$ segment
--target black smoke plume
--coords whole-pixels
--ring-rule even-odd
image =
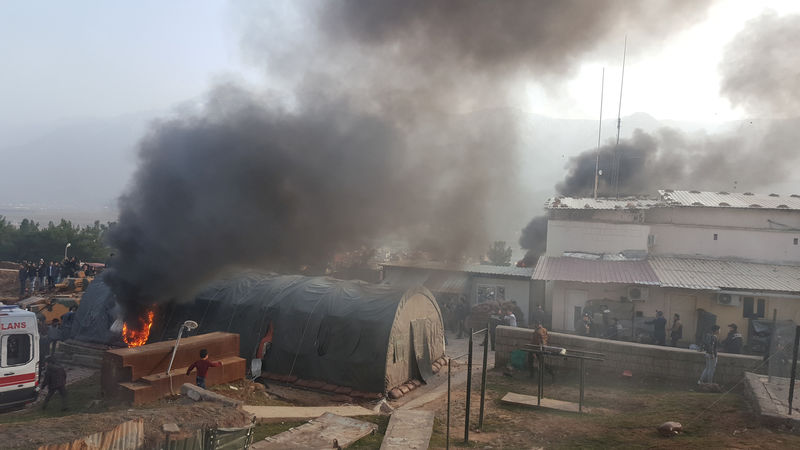
[[[733,131],[717,134],[698,133],[688,134],[672,128],[662,128],[651,134],[636,129],[631,138],[608,144],[599,149],[599,167],[602,173],[598,187],[598,197],[653,195],[659,189],[692,189],[716,191],[757,190],[771,186],[790,177],[798,162],[797,143],[800,139],[800,119],[796,116],[800,102],[800,58],[793,44],[800,39],[800,16],[778,17],[770,13],[752,21],[727,46],[720,69],[722,80],[721,92],[734,104],[746,107],[747,111],[763,118],[741,121]],[[567,165],[565,178],[554,187],[559,196],[592,197],[597,150],[589,149],[570,159]],[[527,251],[524,264],[535,264],[535,259],[544,252],[544,245],[538,241],[546,238],[546,221],[544,216],[538,216],[523,230],[520,242]]]
[[[128,317],[135,316],[151,304],[185,296],[221,271],[240,266],[263,266],[288,271],[329,258],[332,253],[368,245],[385,236],[402,237],[452,260],[471,250],[485,248],[487,207],[503,200],[503,193],[513,188],[516,150],[516,119],[509,105],[520,79],[532,76],[548,84],[573,71],[580,58],[602,50],[597,44],[613,36],[616,43],[625,31],[640,35],[640,49],[703,17],[707,3],[694,1],[633,3],[620,1],[445,2],[441,1],[330,2],[240,3],[244,56],[265,70],[265,80],[274,91],[263,93],[231,83],[212,89],[202,110],[156,124],[141,144],[139,168],[128,192],[120,199],[120,221],[108,238],[118,252],[108,278]]]

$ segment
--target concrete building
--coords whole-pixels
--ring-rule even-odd
[[[533,303],[534,293],[532,278],[534,267],[523,268],[514,266],[470,265],[463,267],[454,267],[432,262],[397,262],[399,263],[383,263],[383,283],[398,286],[422,285],[429,289],[440,301],[453,297],[466,296],[471,306],[491,300],[506,301],[516,301],[527,320],[530,316],[530,312],[536,309]]]
[[[657,198],[614,199],[554,198],[547,201],[548,225],[546,253],[538,261],[532,278],[544,281],[546,309],[551,312],[554,330],[573,331],[583,312],[595,314],[601,309],[621,319],[631,335],[659,310],[670,320],[675,313],[679,313],[684,326],[683,341],[691,344],[714,323],[721,325],[724,336],[727,324],[736,323],[747,341],[751,319],[770,318],[775,310],[778,319],[800,321],[800,195],[791,195],[661,190]]]

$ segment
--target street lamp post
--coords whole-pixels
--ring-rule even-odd
[[[69,247],[71,247],[71,243],[67,243],[65,247],[64,258],[66,261],[67,257],[67,252]]]

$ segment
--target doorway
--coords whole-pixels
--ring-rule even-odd
[[[582,312],[586,304],[588,297],[587,291],[579,290],[567,290],[565,298],[564,316],[562,326],[562,328],[570,331],[575,331],[575,325],[582,317]]]

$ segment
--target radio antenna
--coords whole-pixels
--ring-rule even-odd
[[[593,197],[596,201],[597,197],[597,194],[599,178],[599,156],[601,140],[602,122],[603,101],[604,89],[604,69],[603,67],[601,78],[601,89],[600,110],[598,132],[598,141],[596,155],[596,161],[594,183]]]
[[[621,125],[621,110],[624,81],[625,66],[627,46],[627,35],[625,36],[622,67],[619,104],[618,111],[617,130],[616,143],[614,152],[615,166],[615,182],[616,198],[619,199],[619,179],[620,161],[621,157],[618,153],[618,149],[620,137]]]

